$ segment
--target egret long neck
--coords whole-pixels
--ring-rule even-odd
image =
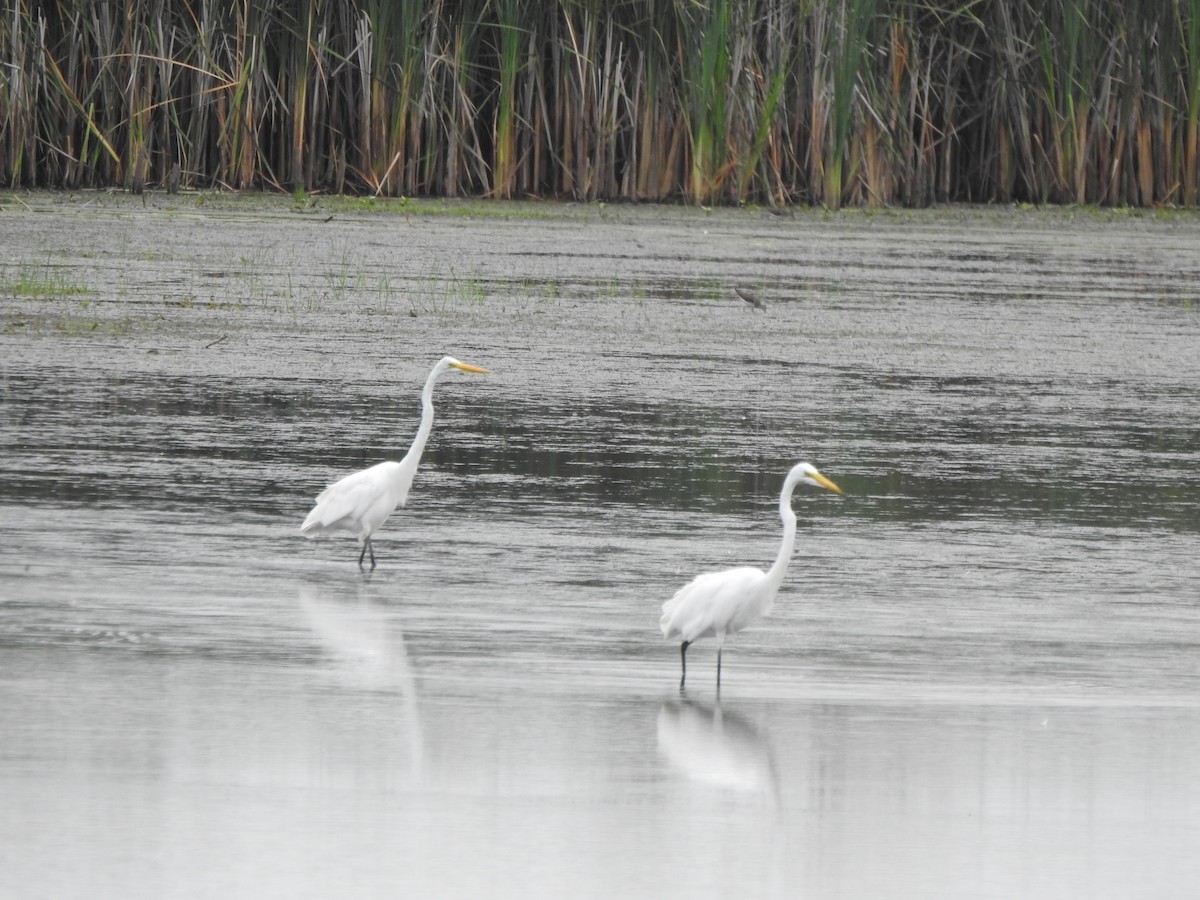
[[[792,555],[796,533],[797,519],[791,507],[791,498],[798,479],[788,478],[785,482],[780,498],[780,516],[783,523],[783,535],[779,555],[767,574],[769,582],[776,590],[781,586]]]
[[[402,461],[409,464],[414,469],[419,461],[432,429],[434,415],[433,406],[433,390],[437,377],[440,373],[435,370],[428,378],[424,386],[421,397],[422,405],[422,414],[420,424],[412,445]]]

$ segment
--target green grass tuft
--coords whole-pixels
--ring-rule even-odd
[[[19,297],[48,298],[56,298],[85,295],[89,294],[90,290],[86,285],[70,280],[64,275],[47,267],[40,270],[19,272],[15,281],[8,283],[5,287],[6,292]]]

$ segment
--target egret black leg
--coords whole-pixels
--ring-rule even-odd
[[[360,569],[363,568],[364,560],[368,553],[370,554],[370,569],[373,570],[376,566],[376,561],[373,552],[373,547],[370,538],[367,538],[363,546],[358,563]]]
[[[682,673],[680,686],[681,693],[684,689],[686,677],[686,651],[690,643],[689,641],[684,641],[681,646],[681,653]]]
[[[717,690],[719,694],[721,679],[721,648],[718,648],[717,673]]]

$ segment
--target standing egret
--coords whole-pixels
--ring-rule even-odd
[[[799,463],[789,471],[781,492],[779,509],[784,528],[782,544],[776,561],[768,571],[752,567],[741,567],[699,575],[675,594],[664,606],[660,626],[665,639],[682,638],[681,652],[682,672],[680,691],[684,689],[686,677],[686,651],[690,644],[703,637],[716,637],[718,650],[717,685],[719,691],[722,646],[726,636],[744,629],[769,613],[786,572],[794,546],[797,520],[791,506],[792,493],[798,484],[807,483],[842,494],[841,489],[808,463]]]
[[[371,570],[376,567],[371,538],[372,534],[398,506],[404,506],[433,423],[433,408],[432,397],[435,381],[450,368],[472,373],[489,374],[487,370],[446,356],[437,363],[429,374],[422,392],[422,415],[417,434],[409,451],[400,462],[386,461],[348,475],[328,487],[318,495],[315,506],[299,528],[308,538],[338,532],[353,534],[362,546],[358,563],[361,569],[366,555],[370,554]]]

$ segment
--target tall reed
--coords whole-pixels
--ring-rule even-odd
[[[10,0],[0,17],[0,185],[122,187],[135,191],[180,179],[185,186],[342,191],[416,195],[541,196],[716,203],[925,204],[947,201],[1014,201],[1151,205],[1200,203],[1200,0],[362,0]]]

